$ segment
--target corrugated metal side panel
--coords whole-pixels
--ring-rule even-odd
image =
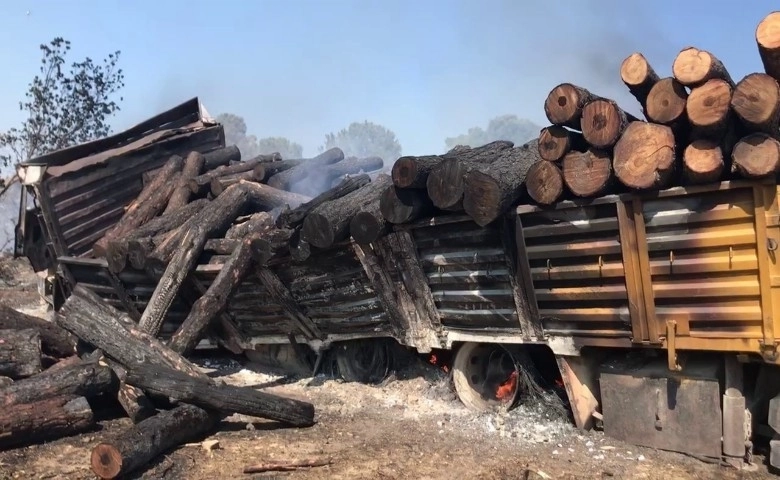
[[[721,338],[760,338],[762,334],[762,309],[756,245],[755,206],[752,187],[745,187],[728,190],[676,196],[644,201],[642,209],[645,226],[656,317],[660,331],[664,331],[666,320],[677,320],[677,335],[683,336]]]
[[[540,317],[546,334],[599,337],[629,337],[631,333],[631,321],[624,272],[616,205],[612,203],[537,211],[521,215],[528,260]]]
[[[443,326],[452,328],[469,329],[499,328],[504,329],[519,328],[513,290],[510,282],[507,256],[503,246],[499,229],[493,225],[482,228],[468,218],[461,222],[419,226],[411,230],[418,252],[418,257],[433,295]]]
[[[50,219],[61,234],[60,243],[65,246],[68,255],[83,256],[89,253],[93,244],[122,217],[125,207],[142,191],[142,173],[161,167],[172,154],[184,155],[194,150],[206,152],[222,146],[223,140],[220,125],[171,137],[147,147],[114,157],[104,164],[83,169],[59,177],[47,178],[43,184],[44,192],[53,211]]]
[[[351,244],[343,244],[330,249],[314,252],[306,262],[300,264],[286,263],[278,265],[272,269],[288,288],[300,307],[324,333],[356,333],[385,332],[390,330],[389,320],[374,290],[372,285],[355,254]]]

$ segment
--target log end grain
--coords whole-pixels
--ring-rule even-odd
[[[684,116],[686,109],[686,104],[688,97],[688,93],[685,86],[672,77],[668,77],[658,81],[651,89],[646,102],[645,112],[649,120],[653,122],[665,125],[670,125],[678,121]]]
[[[579,122],[584,104],[591,99],[591,94],[586,90],[569,83],[562,83],[553,88],[548,95],[544,105],[545,112],[548,119],[553,125],[564,125],[579,129]]]
[[[629,87],[637,87],[647,82],[648,78],[653,75],[653,71],[645,57],[641,53],[635,52],[628,56],[622,63],[620,69],[621,80]]]
[[[780,81],[780,11],[776,11],[769,14],[761,20],[757,26],[755,34],[757,44],[764,68],[767,74]]]
[[[760,178],[775,174],[780,170],[780,142],[767,134],[763,133],[753,133],[741,139],[735,146],[732,153],[733,167],[736,172],[745,177],[750,178]]]
[[[122,470],[123,462],[122,453],[114,446],[107,443],[100,443],[92,449],[90,462],[93,472],[102,479],[110,479],[117,478]]]
[[[429,175],[426,183],[428,196],[436,207],[443,209],[450,209],[456,207],[461,203],[463,195],[463,190],[464,176],[466,172],[463,162],[453,158],[447,158],[440,163]]]
[[[501,200],[502,195],[501,188],[496,179],[482,172],[474,171],[468,174],[466,180],[466,187],[468,194],[464,196],[464,210],[479,226],[484,227],[490,223],[501,215]]]
[[[306,217],[303,223],[301,233],[302,239],[318,248],[326,248],[332,245],[335,240],[335,236],[333,227],[327,217],[316,212],[310,212]]]
[[[635,189],[646,189],[661,188],[667,185],[675,169],[675,139],[672,129],[666,126],[643,122],[632,122],[627,128],[615,146],[613,154],[613,167],[615,175],[625,186]]]
[[[735,113],[745,124],[757,129],[768,132],[777,131],[780,114],[780,84],[772,77],[763,73],[754,73],[746,76],[735,87],[731,101],[731,106]]]
[[[575,133],[563,127],[553,125],[542,129],[539,136],[538,147],[539,154],[542,159],[550,161],[557,161],[564,157],[572,148],[572,135]]]
[[[526,175],[526,185],[529,196],[536,202],[542,205],[552,205],[559,199],[563,192],[564,182],[561,170],[552,162],[542,160],[531,166]]]
[[[731,83],[729,75],[722,63],[711,52],[693,47],[687,47],[678,54],[673,63],[672,69],[673,75],[681,84],[694,87],[702,84],[710,79],[719,78]]]
[[[390,186],[382,192],[380,199],[380,211],[387,222],[394,224],[400,224],[408,222],[414,219],[428,211],[432,210],[432,204],[426,194],[425,190],[415,190],[399,189],[394,186]]]
[[[615,102],[605,99],[597,99],[584,106],[582,112],[581,127],[585,140],[591,145],[597,148],[607,148],[614,145],[623,129],[627,126],[628,122],[625,115]]]
[[[416,157],[407,156],[397,159],[392,168],[391,173],[394,185],[399,188],[407,188],[411,187],[418,174],[417,160]]]
[[[694,127],[705,129],[711,129],[716,128],[724,124],[727,120],[731,104],[732,93],[732,89],[729,83],[721,79],[710,79],[702,85],[693,89],[686,102],[686,108],[689,120]]]
[[[592,149],[586,152],[571,152],[564,157],[562,164],[563,177],[567,187],[573,194],[579,197],[593,197],[605,191],[609,184],[612,174],[612,159],[606,151]]]
[[[376,240],[384,229],[385,225],[379,217],[372,211],[363,211],[357,213],[352,219],[350,223],[350,234],[358,244],[367,244]]]
[[[719,181],[724,169],[724,161],[723,152],[718,142],[710,139],[697,139],[687,146],[683,155],[684,175],[689,182],[699,184],[715,182]]]

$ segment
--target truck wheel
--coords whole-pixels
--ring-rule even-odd
[[[519,377],[520,373],[512,354],[501,345],[476,343],[467,342],[463,344],[456,352],[452,368],[454,385],[458,396],[462,403],[472,410],[479,412],[509,410],[516,402],[520,389]]]
[[[391,356],[388,342],[381,339],[367,339],[342,342],[334,347],[336,361],[341,378],[348,382],[357,382],[369,384],[377,384],[387,378],[391,368]]]

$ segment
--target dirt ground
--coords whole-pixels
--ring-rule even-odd
[[[325,373],[314,378],[285,377],[260,368],[243,357],[200,357],[193,359],[212,376],[231,384],[249,386],[314,403],[316,410],[316,425],[306,429],[286,428],[271,422],[235,415],[222,422],[216,432],[204,440],[218,440],[218,447],[208,450],[199,441],[168,452],[131,478],[197,480],[255,478],[317,479],[324,478],[353,479],[647,479],[742,479],[777,478],[767,473],[763,457],[757,457],[754,471],[742,472],[682,455],[628,445],[609,438],[599,431],[579,432],[567,420],[534,406],[521,405],[507,414],[476,414],[466,409],[456,398],[446,374],[422,360],[397,372],[379,386],[346,383]],[[94,479],[88,465],[92,446],[131,424],[127,418],[109,418],[101,420],[96,431],[43,444],[0,452],[0,479]],[[42,312],[30,275],[23,275],[26,280],[0,283],[0,299],[28,312]],[[269,461],[327,460],[331,464],[291,472],[244,475],[243,467]]]

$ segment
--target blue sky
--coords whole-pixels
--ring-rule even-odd
[[[638,106],[620,81],[618,68],[624,57],[634,51],[642,51],[662,77],[670,75],[672,62],[679,49],[691,45],[710,50],[723,61],[735,79],[762,69],[753,36],[760,18],[779,7],[777,1],[753,0],[738,7],[736,1],[704,0],[639,2],[599,0],[574,1],[444,0],[249,0],[19,1],[0,2],[0,47],[4,61],[0,84],[0,130],[16,125],[24,118],[17,105],[40,63],[39,44],[61,35],[73,42],[72,59],[103,58],[109,51],[120,49],[126,84],[121,111],[112,122],[118,131],[196,95],[213,115],[228,111],[245,117],[249,131],[259,137],[282,135],[302,144],[306,155],[315,153],[327,133],[365,119],[385,125],[397,133],[405,154],[441,153],[445,137],[464,133],[471,126],[485,126],[490,118],[511,112],[544,126],[543,101],[551,88],[566,80],[618,101],[627,110],[638,114]]]

